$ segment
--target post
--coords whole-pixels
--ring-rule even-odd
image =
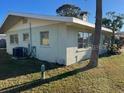
[[[41,66],[41,80],[44,80],[45,78],[45,65],[43,63]]]
[[[32,26],[30,18],[29,21],[29,29],[30,37],[30,41],[29,46],[30,44],[29,49],[30,47],[29,51],[29,55],[32,56]]]

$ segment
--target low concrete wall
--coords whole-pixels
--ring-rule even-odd
[[[82,48],[83,49],[78,49],[75,47],[70,47],[66,49],[66,65],[70,65],[77,62],[84,60],[89,59],[91,55],[91,48],[84,49]],[[106,46],[105,48],[104,45],[101,49],[100,47],[99,54],[103,54],[103,53],[107,52]]]

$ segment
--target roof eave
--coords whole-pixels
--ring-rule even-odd
[[[3,22],[0,29],[0,33],[4,33],[4,31],[2,31],[4,25],[7,19],[8,17],[9,19],[9,16],[25,17],[30,18],[40,19],[45,20],[56,21],[68,23],[73,23],[85,26],[89,27],[94,29],[95,27],[95,25],[91,23],[83,21],[83,20],[77,18],[71,17],[66,17],[52,16],[44,16],[31,14],[19,13],[11,12],[7,14],[7,15],[3,21]],[[102,27],[102,30],[107,32],[111,32],[109,33],[113,32],[109,29]]]
[[[75,23],[89,27],[90,27],[94,29],[95,29],[95,24],[90,23],[79,19],[77,18],[73,18],[73,23]],[[102,31],[106,31],[107,32],[112,33],[112,30],[104,27],[102,27]]]

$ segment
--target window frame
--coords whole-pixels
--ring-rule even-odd
[[[19,43],[19,39],[18,34],[11,34],[10,37],[10,44],[18,44]],[[12,41],[12,39],[13,39],[13,40]],[[16,39],[17,39],[17,40],[16,41]]]
[[[29,33],[23,33],[23,40],[24,42],[28,42],[30,40],[29,37]],[[28,39],[26,40],[24,36],[25,35],[27,34],[28,35]]]
[[[49,31],[41,31],[40,34],[40,45],[43,46],[49,46],[50,45],[49,42]],[[44,33],[48,33],[47,36],[47,43],[49,44],[43,44],[43,38],[45,38],[45,35],[42,39],[43,34],[46,34]],[[42,33],[42,37],[41,35]]]
[[[78,32],[78,47],[77,45],[78,49],[86,49],[91,48],[92,45],[93,33],[87,32]],[[79,36],[80,33],[82,36]],[[82,41],[82,42],[81,43],[81,41]],[[81,46],[81,47],[80,48],[80,46]]]

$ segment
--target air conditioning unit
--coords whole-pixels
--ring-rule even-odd
[[[13,48],[13,57],[17,58],[18,59],[22,59],[27,57],[28,55],[28,49],[24,47],[17,47]]]

